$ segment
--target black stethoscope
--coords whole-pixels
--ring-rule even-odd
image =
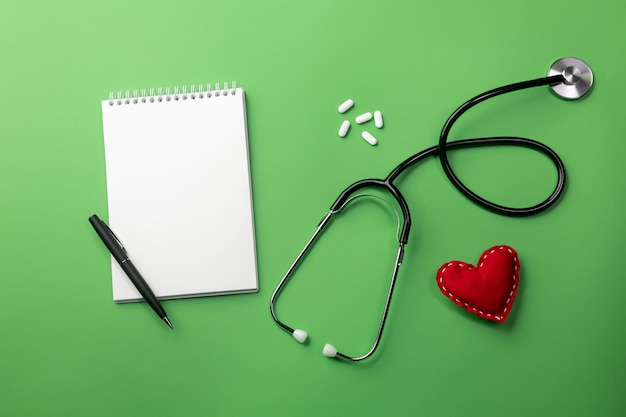
[[[507,93],[534,87],[549,85],[556,94],[567,99],[578,99],[587,93],[593,84],[593,75],[588,65],[579,59],[569,57],[557,60],[551,67],[546,77],[503,86],[483,93],[471,99],[456,109],[444,124],[438,144],[413,155],[400,164],[384,179],[366,179],[355,182],[344,190],[332,205],[328,214],[322,219],[313,235],[306,244],[275,289],[270,301],[270,311],[275,322],[282,328],[293,335],[298,342],[303,343],[309,335],[303,330],[293,328],[278,320],[275,311],[276,299],[297,266],[321,232],[329,223],[332,217],[350,202],[355,192],[366,187],[378,188],[391,194],[398,204],[402,213],[402,224],[398,238],[399,244],[391,280],[382,316],[373,346],[366,354],[358,357],[352,357],[339,352],[330,344],[324,345],[323,354],[329,357],[335,357],[351,361],[360,361],[371,356],[379,345],[385,323],[399,268],[402,263],[404,252],[404,246],[408,240],[411,224],[410,210],[403,196],[393,183],[407,168],[429,156],[438,156],[445,174],[455,187],[468,198],[477,204],[496,213],[509,216],[529,216],[545,210],[557,201],[563,191],[565,183],[565,168],[559,156],[547,146],[534,140],[518,137],[491,137],[460,140],[448,143],[448,135],[452,127],[462,114],[474,106],[488,99]],[[551,159],[557,169],[557,183],[551,195],[542,202],[533,206],[521,208],[507,207],[493,203],[476,194],[460,181],[450,165],[447,154],[448,150],[489,145],[510,145],[527,147],[543,153]]]

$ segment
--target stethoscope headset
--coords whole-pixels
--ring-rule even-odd
[[[507,93],[530,88],[548,85],[559,96],[566,99],[578,99],[585,95],[590,89],[593,83],[593,75],[588,65],[579,59],[568,57],[557,60],[551,67],[546,77],[516,83],[489,90],[467,101],[454,111],[445,123],[441,132],[438,144],[413,155],[401,163],[384,179],[363,179],[352,184],[343,191],[331,206],[330,211],[320,222],[316,230],[290,267],[272,294],[270,302],[270,310],[272,317],[277,324],[301,343],[305,342],[308,336],[306,331],[290,327],[277,318],[275,310],[276,299],[296,268],[321,232],[327,227],[332,217],[341,211],[355,196],[356,192],[366,187],[378,188],[391,194],[399,206],[402,214],[402,221],[398,236],[398,249],[382,316],[374,343],[370,350],[362,356],[354,357],[338,352],[334,346],[326,344],[322,352],[325,356],[338,358],[350,361],[360,361],[370,357],[378,347],[384,328],[399,268],[403,262],[404,248],[408,241],[411,224],[410,210],[404,197],[393,183],[406,169],[429,156],[437,156],[446,175],[452,184],[464,195],[477,204],[495,213],[508,216],[529,216],[541,212],[554,204],[563,193],[565,182],[565,169],[562,161],[552,149],[540,142],[530,139],[518,137],[490,137],[459,140],[448,143],[448,136],[455,122],[469,109],[486,100]],[[543,201],[535,205],[521,208],[507,207],[489,201],[473,192],[457,177],[448,160],[448,151],[464,148],[495,145],[520,146],[533,149],[547,155],[557,169],[557,181],[553,192]]]

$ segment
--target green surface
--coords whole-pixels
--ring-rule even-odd
[[[0,101],[0,280],[0,416],[259,416],[270,415],[335,416],[626,416],[626,341],[622,307],[626,283],[624,278],[626,147],[624,136],[626,8],[622,0],[572,3],[564,0],[415,2],[334,1],[167,1],[140,2],[116,1],[5,1],[0,8],[0,75],[3,97]],[[116,306],[111,299],[109,256],[86,219],[94,212],[108,218],[100,102],[111,91],[236,80],[247,92],[260,288],[256,294],[169,301],[163,303],[176,327],[171,332],[144,303]],[[544,142],[560,153],[569,173],[567,191],[553,210],[527,219],[503,218],[474,206],[449,185],[435,159],[423,162],[397,182],[412,209],[413,228],[382,343],[372,360],[353,365],[322,357],[322,345],[329,341],[347,354],[359,355],[371,346],[394,254],[394,216],[383,204],[356,204],[328,230],[278,302],[278,314],[289,324],[309,330],[311,342],[301,347],[272,322],[267,308],[271,292],[340,191],[356,179],[382,176],[410,154],[436,143],[443,121],[465,99],[500,85],[543,76],[554,59],[573,55],[590,63],[597,81],[593,91],[585,100],[566,103],[543,87],[499,98],[470,110],[453,129],[451,139],[488,135],[527,136]],[[522,270],[519,294],[507,323],[498,326],[472,317],[440,294],[434,279],[439,265],[454,258],[474,263],[484,249],[504,242],[520,253]],[[531,204],[546,197],[556,176],[545,157],[520,149],[463,150],[450,157],[460,176],[478,191],[505,204]],[[376,148],[365,144],[354,125],[346,140],[336,137],[342,118],[335,108],[349,96],[357,103],[350,115],[379,108],[386,121]]]

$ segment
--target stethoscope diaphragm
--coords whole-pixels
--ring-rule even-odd
[[[585,62],[579,59],[571,57],[566,57],[558,60],[551,65],[548,76],[562,75],[566,81],[557,84],[551,85],[552,90],[558,95],[566,99],[578,99],[587,93],[590,89],[593,83],[593,75],[591,69]]]

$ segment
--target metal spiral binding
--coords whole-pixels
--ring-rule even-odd
[[[154,88],[140,90],[126,90],[125,92],[119,91],[116,93],[110,91],[109,98],[109,106],[119,105],[118,106],[124,105],[148,103],[177,101],[182,100],[191,100],[233,95],[237,94],[237,88],[236,83],[234,80],[229,88],[227,81],[223,83],[223,89],[218,82],[212,89],[212,84],[201,84],[181,87],[175,86],[174,88],[166,87],[165,90],[160,87],[155,90]]]

